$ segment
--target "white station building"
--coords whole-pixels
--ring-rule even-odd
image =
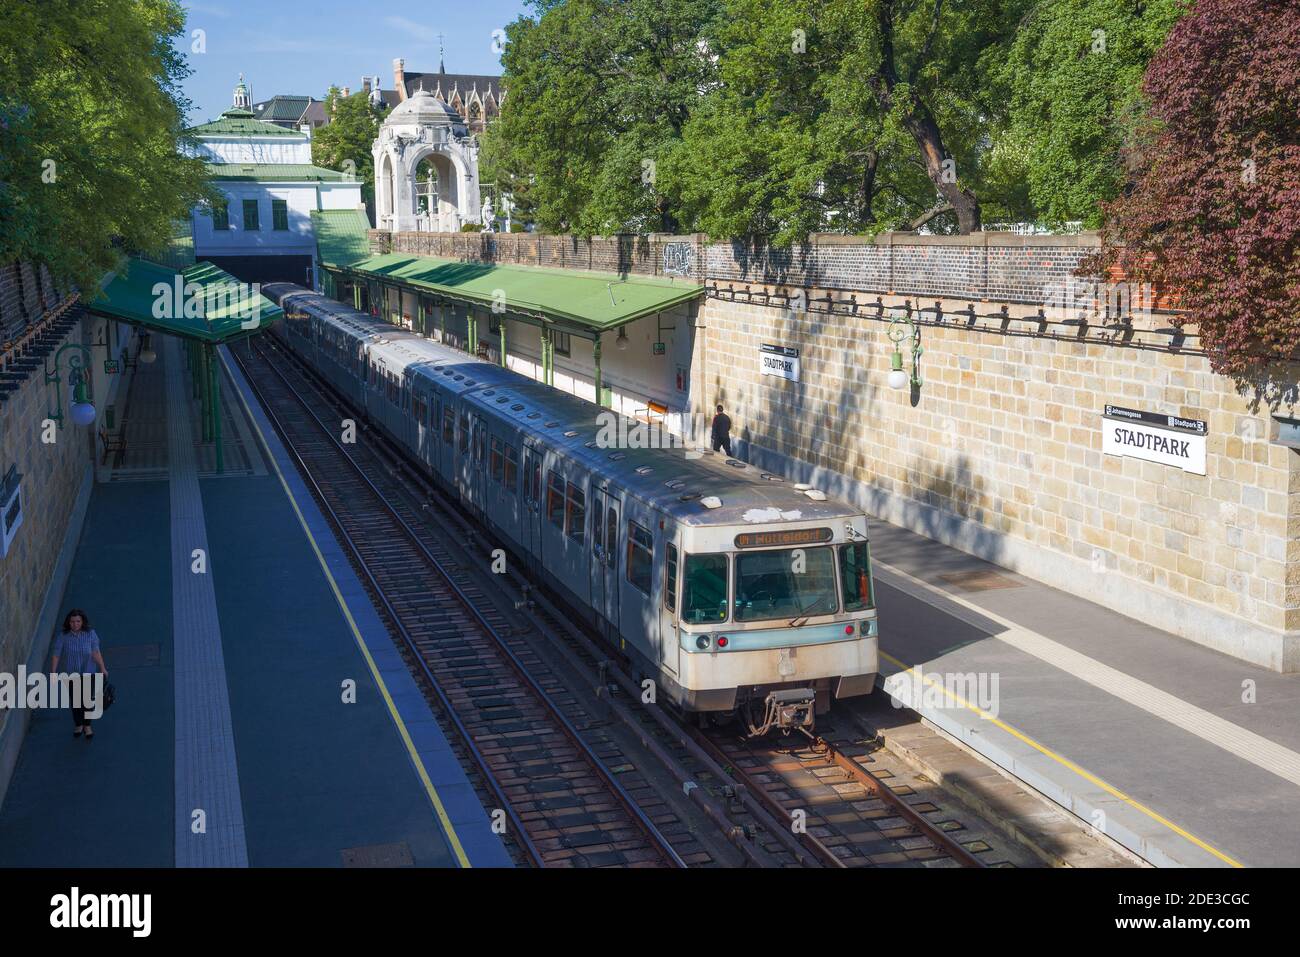
[[[250,95],[242,76],[234,91],[234,105],[215,120],[188,131],[197,141],[197,155],[207,161],[213,180],[225,200],[212,208],[200,207],[193,210],[191,221],[196,259],[206,260],[247,282],[291,281],[314,287],[317,277],[317,258],[313,219],[321,211],[350,211],[365,218],[361,181],[357,176],[312,165],[310,125],[296,130],[256,119],[250,107]]]

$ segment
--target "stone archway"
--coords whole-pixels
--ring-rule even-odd
[[[459,231],[464,224],[480,222],[478,170],[478,147],[458,113],[423,89],[397,106],[384,121],[374,147],[377,199],[377,226],[396,231]]]

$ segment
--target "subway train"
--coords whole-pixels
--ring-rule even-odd
[[[611,411],[298,286],[271,283],[262,290],[282,307],[285,319],[272,330],[370,424],[404,449],[411,460],[491,531],[532,576],[626,657],[645,688],[683,711],[711,721],[741,720],[755,736],[774,729],[810,728],[832,700],[870,693],[878,670],[877,622],[865,514],[818,491],[703,448],[681,447]]]

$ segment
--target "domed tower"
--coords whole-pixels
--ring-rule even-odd
[[[233,92],[233,107],[239,109],[251,109],[251,98],[242,73],[239,75],[239,81]]]
[[[453,108],[422,88],[395,107],[384,120],[373,148],[376,183],[376,224],[381,230],[455,232],[464,224],[480,221],[480,201],[477,144],[471,137],[463,119]]]

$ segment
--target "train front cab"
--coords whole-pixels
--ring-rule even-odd
[[[680,704],[690,712],[737,712],[758,733],[772,727],[812,727],[815,714],[828,710],[831,700],[867,694],[872,690],[878,670],[877,618],[864,517],[795,527],[682,526],[678,542],[667,546],[665,581],[677,583],[666,592],[661,626],[664,648],[675,637]]]

